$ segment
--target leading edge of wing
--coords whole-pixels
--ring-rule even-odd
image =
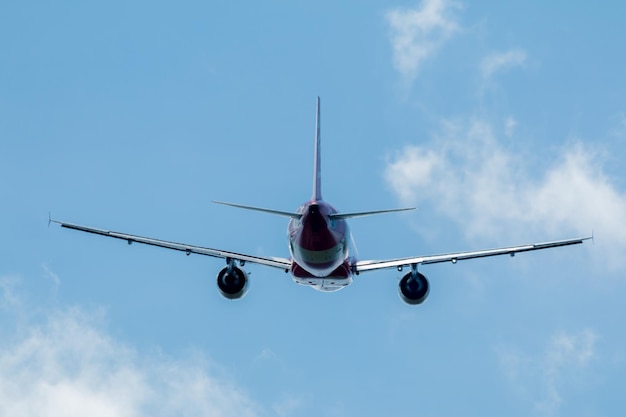
[[[518,253],[546,249],[550,248],[581,244],[586,240],[592,239],[594,237],[584,237],[582,238],[561,240],[541,243],[475,251],[436,255],[423,256],[385,260],[375,260],[359,261],[355,264],[357,273],[367,271],[388,268],[408,266],[414,264],[430,264],[446,262],[450,262],[455,263],[461,260],[471,259],[502,255],[508,255],[513,256]]]
[[[291,262],[289,259],[277,257],[262,257],[256,256],[191,245],[138,236],[112,231],[73,224],[50,219],[51,222],[59,224],[61,227],[104,236],[124,240],[131,244],[135,242],[184,252],[188,255],[191,253],[226,259],[227,258],[273,267],[287,271],[291,268]]]

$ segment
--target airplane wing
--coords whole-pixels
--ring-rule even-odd
[[[237,253],[215,249],[196,246],[172,242],[139,236],[83,226],[50,219],[50,221],[59,224],[65,228],[81,231],[114,238],[124,240],[131,244],[135,242],[184,252],[188,255],[192,254],[197,254],[226,259],[233,259],[238,261],[254,263],[264,265],[281,269],[287,272],[291,266],[291,260],[285,258],[273,257],[262,257]]]
[[[503,255],[508,255],[513,256],[517,253],[571,245],[580,244],[587,240],[592,239],[592,237],[585,237],[583,238],[571,239],[517,246],[508,247],[467,252],[462,252],[447,254],[423,256],[385,260],[373,260],[359,261],[354,265],[356,273],[387,268],[401,268],[407,266],[423,264],[430,264],[446,262],[450,262],[455,263],[461,260],[471,259]]]

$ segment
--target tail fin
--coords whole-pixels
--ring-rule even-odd
[[[318,201],[322,200],[321,189],[321,157],[320,153],[321,149],[320,133],[320,98],[318,95],[316,105],[316,118],[315,139],[314,162],[314,167],[313,190],[312,201]]]

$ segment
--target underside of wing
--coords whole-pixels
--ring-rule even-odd
[[[366,271],[389,268],[401,268],[407,266],[423,264],[430,264],[446,262],[456,263],[457,261],[502,255],[508,255],[513,256],[517,253],[539,250],[572,245],[581,244],[586,240],[592,239],[590,237],[570,239],[556,241],[492,249],[464,252],[436,255],[421,256],[386,260],[376,260],[358,261],[355,265],[355,271],[358,273]]]
[[[133,235],[113,231],[83,226],[54,220],[50,220],[66,228],[127,241],[128,244],[139,243],[184,252],[188,255],[192,254],[199,254],[219,258],[239,261],[243,263],[248,262],[272,267],[288,271],[291,266],[291,260],[286,258],[274,257],[262,257],[203,247],[161,240]]]

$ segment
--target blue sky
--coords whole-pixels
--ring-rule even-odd
[[[621,255],[626,249],[626,104],[624,4],[614,1],[599,7],[583,2],[544,5],[522,2],[424,0],[417,2],[201,2],[12,2],[0,6],[0,414],[16,416],[347,416],[412,415],[611,416],[625,408],[626,342],[623,327],[626,263]],[[311,196],[315,96],[322,98],[324,197],[340,210],[351,211],[418,205],[416,212],[352,220],[351,225],[361,258],[386,258],[509,245],[596,234],[594,243],[519,256],[422,267],[432,286],[429,298],[421,307],[403,305],[397,294],[398,271],[365,273],[341,293],[324,294],[294,285],[288,275],[252,265],[249,295],[236,302],[222,299],[214,281],[223,261],[144,247],[47,226],[48,211],[61,220],[175,241],[269,256],[286,256],[285,219],[210,204],[216,199],[292,211]]]

